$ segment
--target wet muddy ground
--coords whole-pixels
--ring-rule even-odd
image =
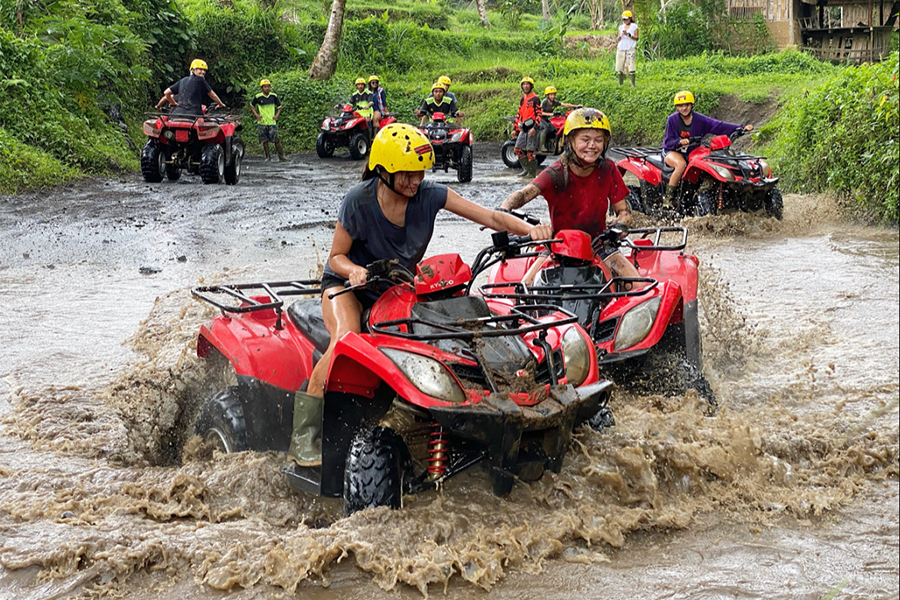
[[[187,290],[201,282],[300,279],[317,273],[329,250],[333,220],[343,193],[358,178],[361,163],[303,155],[281,164],[249,159],[239,186],[203,186],[196,177],[148,186],[136,176],[89,181],[39,194],[0,198],[0,287],[5,315],[0,350],[0,598],[77,598],[110,595],[131,598],[263,598],[295,595],[307,598],[439,597],[544,598],[898,598],[898,588],[898,244],[897,231],[847,224],[828,197],[790,195],[780,224],[751,214],[688,219],[689,249],[701,258],[705,370],[722,405],[716,417],[707,417],[694,397],[641,396],[621,390],[612,401],[618,424],[610,434],[579,431],[561,473],[517,486],[506,500],[491,496],[486,476],[477,468],[450,481],[442,491],[411,499],[401,511],[373,510],[342,519],[340,502],[295,494],[278,473],[282,457],[252,453],[204,458],[183,447],[197,403],[221,383],[193,354],[197,328],[213,312],[191,300]],[[485,206],[495,206],[522,182],[503,166],[493,144],[478,146],[473,184],[456,185],[452,174],[431,175]],[[488,233],[444,213],[428,253],[459,252],[468,260],[489,240]],[[540,200],[530,212],[547,217]]]

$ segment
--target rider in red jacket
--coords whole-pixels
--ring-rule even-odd
[[[537,148],[538,136],[541,120],[541,102],[538,96],[533,92],[534,82],[531,77],[524,77],[520,83],[523,95],[516,118],[516,125],[519,132],[514,148],[516,154],[523,169],[523,176],[533,178],[536,174],[538,166],[535,157],[535,152]]]

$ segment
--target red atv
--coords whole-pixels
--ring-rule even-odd
[[[688,234],[683,227],[632,229],[620,224],[615,224],[594,240],[582,231],[561,230],[552,241],[532,241],[511,236],[509,245],[498,245],[490,251],[496,263],[482,292],[489,299],[507,298],[519,305],[533,302],[554,304],[576,314],[580,323],[593,339],[599,365],[615,366],[613,370],[657,393],[681,393],[692,387],[713,406],[716,402],[712,390],[702,374],[702,354],[698,312],[698,258],[683,252]],[[596,253],[608,247],[618,247],[637,266],[640,278],[614,277]],[[536,260],[548,252],[550,257],[540,267],[531,285],[521,283]],[[650,284],[642,289],[629,290],[628,282]]]
[[[458,182],[471,182],[473,174],[473,154],[472,149],[473,137],[469,129],[447,122],[445,113],[435,112],[432,116],[432,122],[419,128],[429,139],[434,151],[434,162],[433,171],[442,170],[447,173],[451,167],[457,171]]]
[[[732,141],[748,132],[742,128],[729,135],[690,137],[691,144],[701,144],[689,154],[687,167],[674,202],[674,208],[679,214],[700,216],[715,214],[724,209],[735,209],[753,211],[764,208],[767,215],[781,220],[783,216],[783,201],[781,192],[776,185],[778,181],[764,157],[751,155],[731,148]],[[665,164],[663,149],[652,148],[616,148],[612,151],[625,157],[616,163],[621,173],[632,172],[640,182],[639,190],[632,187],[629,200],[633,208],[649,214],[659,214],[668,181],[673,169]]]
[[[340,107],[341,113],[337,116],[326,116],[322,123],[321,130],[316,141],[316,150],[319,158],[331,158],[336,148],[343,147],[348,147],[351,158],[355,160],[361,160],[367,155],[372,141],[371,121],[365,116],[361,114],[350,104],[346,104]],[[388,124],[396,122],[396,118],[389,112],[381,120],[379,124],[379,130]]]
[[[550,120],[552,128],[545,141],[543,148],[538,148],[535,157],[538,165],[542,164],[548,156],[556,156],[562,153],[561,141],[563,137],[564,125],[568,114],[554,113]],[[501,156],[504,163],[507,167],[519,169],[521,166],[514,150],[515,145],[520,129],[515,117],[502,117],[506,121],[512,124],[512,131],[509,138],[501,147]],[[540,135],[539,131],[534,135]]]
[[[516,478],[526,481],[538,480],[547,469],[558,473],[575,424],[588,420],[598,430],[611,424],[608,400],[612,383],[599,379],[593,346],[573,314],[560,307],[537,302],[521,306],[466,293],[474,274],[456,253],[432,257],[420,263],[416,277],[390,260],[370,264],[368,286],[391,286],[363,316],[363,333],[348,333],[338,343],[331,358],[324,404],[322,467],[285,467],[284,472],[294,489],[343,499],[347,514],[372,506],[400,507],[402,495],[436,488],[451,476],[485,460],[495,495],[508,495]],[[215,393],[201,405],[194,430],[224,452],[287,450],[291,436],[294,394],[306,381],[329,341],[320,306],[320,280],[200,287],[191,293],[221,310],[223,314],[201,327],[196,351],[213,369],[231,366],[237,383]],[[307,296],[286,306],[287,297]]]
[[[201,116],[183,115],[163,113],[146,113],[152,117],[143,123],[143,132],[149,138],[143,147],[141,155],[141,169],[145,182],[158,183],[165,177],[172,181],[179,180],[182,170],[199,175],[205,185],[223,182],[232,185],[237,184],[240,178],[244,147],[238,133],[242,128],[239,118],[233,116],[205,114]]]

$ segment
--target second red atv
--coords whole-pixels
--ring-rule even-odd
[[[548,156],[558,156],[562,151],[561,140],[562,142],[565,122],[568,113],[564,114],[557,112],[550,117],[551,131],[548,135],[543,147],[538,149],[535,154],[538,165],[542,164]],[[514,151],[515,145],[519,132],[519,128],[515,117],[504,117],[503,119],[512,124],[512,132],[508,131],[510,138],[501,145],[501,156],[505,165],[510,168],[521,168],[520,162]],[[540,135],[539,131],[534,135]]]
[[[359,112],[350,103],[340,106],[340,114],[336,116],[326,116],[321,125],[321,131],[317,137],[316,144],[317,155],[321,158],[331,158],[336,148],[348,147],[351,158],[355,160],[361,160],[367,155],[374,135],[372,131],[372,122],[365,116]],[[379,123],[379,129],[391,123],[396,122],[396,118],[388,112]]]
[[[242,127],[239,119],[232,116],[209,114],[199,116],[164,113],[147,113],[152,117],[143,123],[143,132],[149,138],[142,148],[141,159],[141,170],[145,181],[156,184],[165,178],[171,181],[179,180],[182,171],[200,175],[204,184],[224,183],[233,185],[239,182],[244,151],[244,146],[238,133]]]
[[[432,122],[418,128],[428,137],[434,151],[434,162],[433,171],[442,170],[447,173],[451,168],[457,171],[457,178],[459,182],[471,182],[473,174],[473,153],[472,149],[473,137],[469,129],[446,121],[446,115],[441,112],[435,112],[432,116]]]
[[[747,154],[732,147],[732,141],[749,132],[739,129],[730,135],[707,136],[690,138],[691,144],[700,144],[688,155],[688,163],[675,198],[674,209],[683,216],[704,216],[728,209],[751,211],[763,209],[768,216],[781,220],[783,216],[783,197],[777,186],[778,181],[764,157]],[[662,147],[634,148],[620,147],[610,151],[624,156],[616,163],[621,173],[629,172],[635,175],[640,183],[639,189],[632,188],[629,200],[633,208],[649,214],[661,214],[662,202],[672,169],[665,162]]]
[[[587,419],[598,430],[612,422],[607,404],[612,384],[599,378],[594,348],[575,315],[557,306],[538,303],[522,306],[466,293],[474,273],[456,254],[434,256],[420,263],[416,277],[388,260],[370,264],[368,286],[390,285],[363,318],[362,333],[348,333],[338,341],[331,359],[324,402],[322,467],[285,467],[284,472],[293,488],[311,493],[343,498],[347,514],[372,506],[400,507],[403,495],[436,488],[448,478],[479,462],[485,463],[495,495],[508,495],[516,479],[533,482],[547,470],[559,472],[575,425]],[[192,294],[222,310],[222,314],[201,327],[196,350],[215,369],[231,365],[237,384],[214,392],[200,407],[194,430],[224,452],[288,450],[291,435],[294,394],[305,382],[330,341],[321,313],[319,280],[199,287]],[[288,305],[287,297],[307,296]]]

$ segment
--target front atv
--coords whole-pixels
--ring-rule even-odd
[[[432,115],[432,122],[419,129],[428,137],[434,151],[435,162],[432,171],[443,170],[446,174],[451,168],[457,171],[458,182],[471,182],[473,174],[473,137],[469,129],[446,122],[444,113],[437,112]]]

